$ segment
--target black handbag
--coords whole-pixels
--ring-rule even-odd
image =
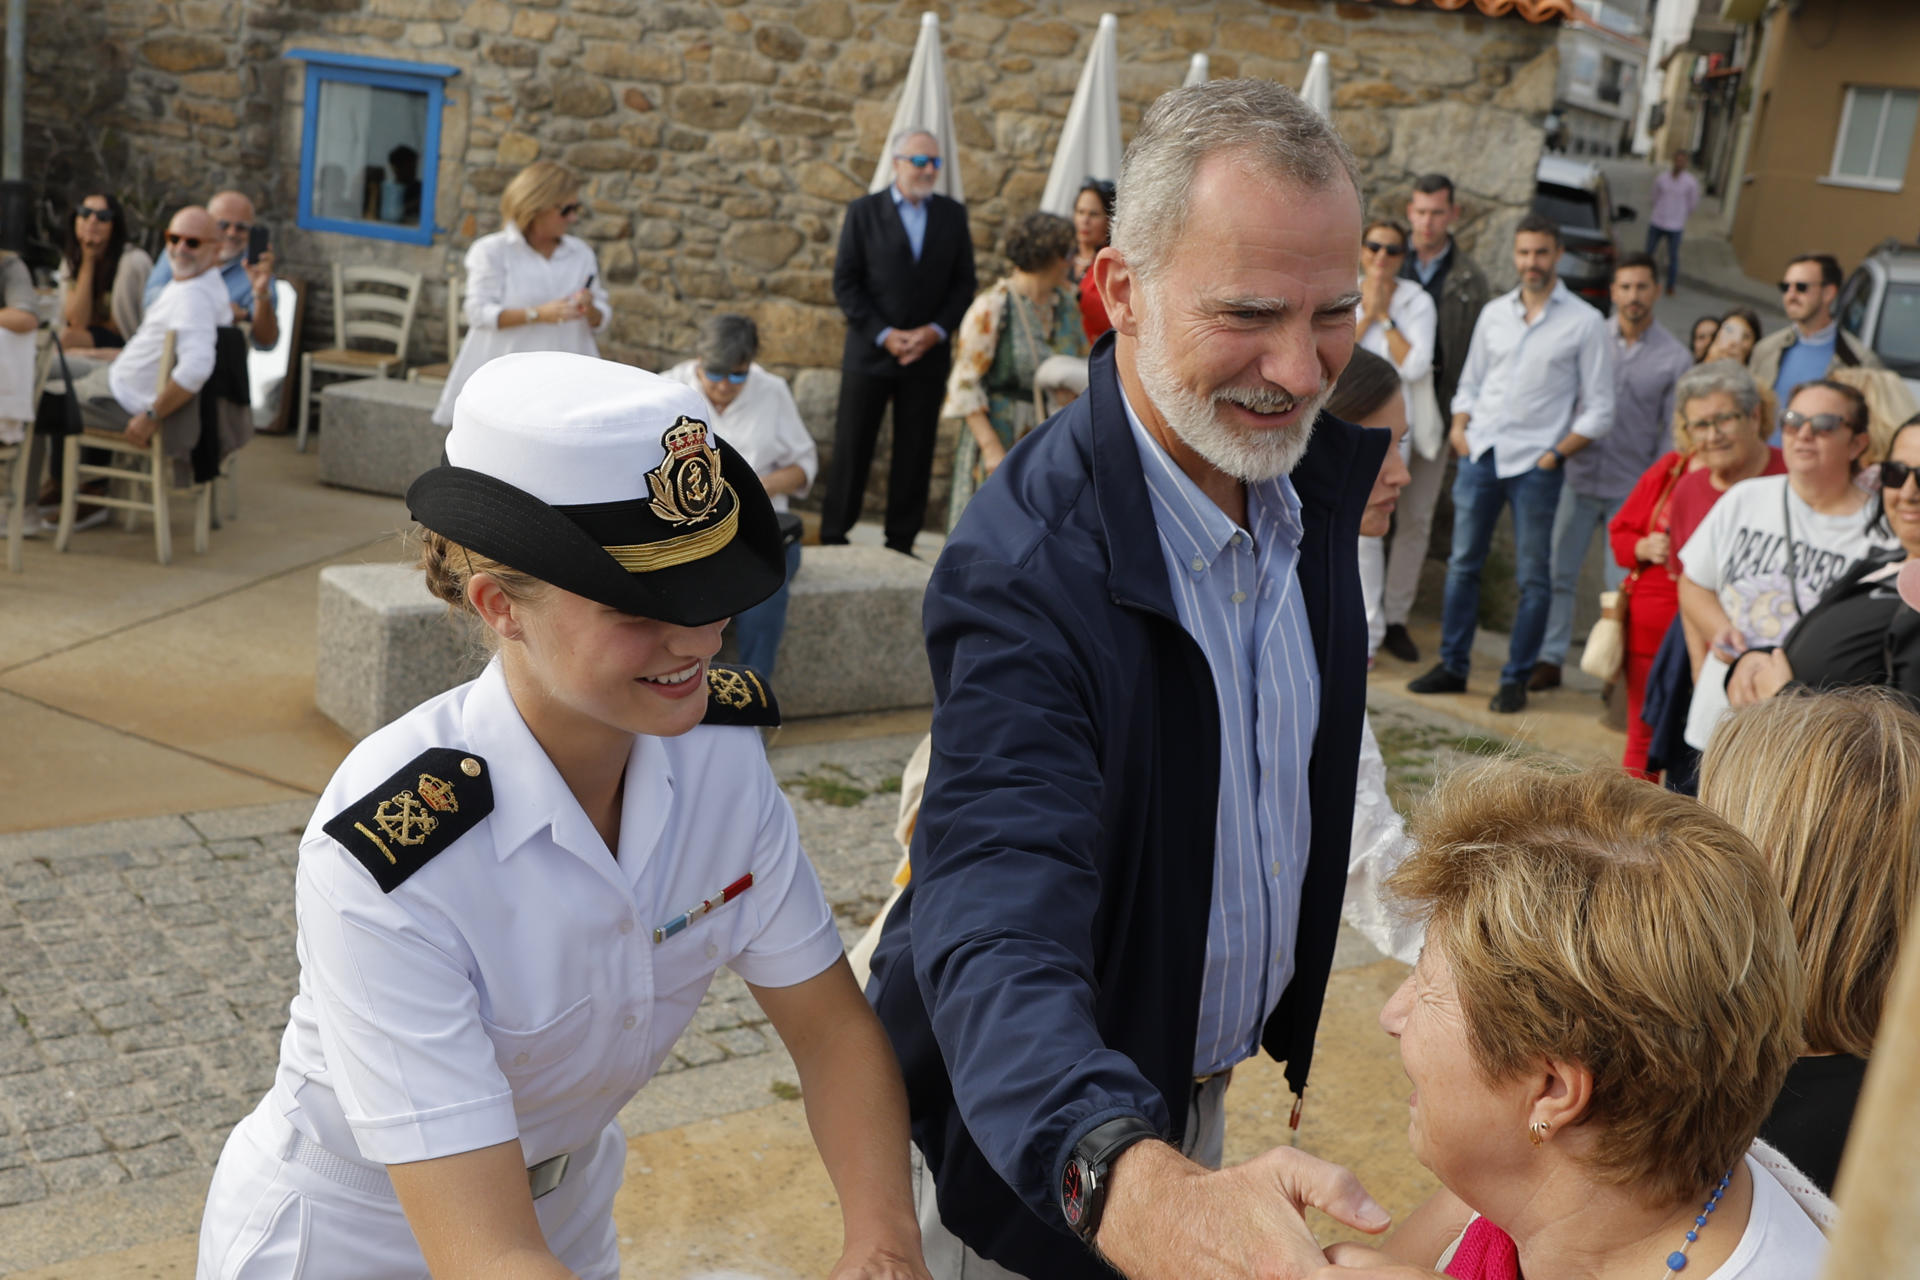
[[[56,333],[50,333],[65,390],[64,394],[47,391],[35,407],[35,434],[57,439],[79,434],[82,428],[80,408],[69,367],[61,344]]]

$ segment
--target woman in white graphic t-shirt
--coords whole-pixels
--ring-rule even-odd
[[[1680,552],[1686,570],[1679,584],[1681,614],[1695,671],[1695,688],[1685,736],[1688,744],[1702,750],[1727,703],[1725,681],[1729,663],[1750,647],[1779,645],[1798,620],[1855,561],[1883,543],[1867,524],[1867,492],[1854,483],[1869,444],[1867,407],[1858,389],[1824,378],[1795,388],[1781,422],[1787,475],[1755,478],[1736,485],[1717,503]]]

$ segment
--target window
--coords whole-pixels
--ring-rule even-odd
[[[1874,335],[1874,349],[1889,369],[1907,378],[1920,377],[1920,286],[1909,284],[1889,284]]]
[[[402,62],[295,48],[286,55],[306,63],[298,222],[302,228],[425,244],[433,241],[438,151],[445,79],[459,73],[456,67]]]
[[[1619,60],[1611,57],[1602,58],[1600,77],[1596,95],[1601,102],[1616,105],[1621,102],[1623,93],[1623,78],[1626,73],[1625,65]]]
[[[1920,106],[1920,91],[1850,86],[1847,91],[1828,182],[1894,191],[1902,187]]]

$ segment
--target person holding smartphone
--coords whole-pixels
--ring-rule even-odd
[[[256,207],[246,194],[230,190],[217,193],[205,205],[215,222],[220,248],[218,271],[229,295],[234,323],[249,326],[250,343],[259,350],[269,350],[277,344],[279,333],[274,306],[273,255],[265,245],[265,228],[256,223]],[[162,255],[147,280],[144,305],[151,307],[166,284],[174,278],[168,256]]]
[[[596,334],[605,330],[612,314],[593,249],[570,231],[584,211],[578,175],[558,162],[536,161],[511,179],[501,195],[502,230],[478,238],[466,253],[464,311],[468,327],[432,419],[438,425],[451,425],[455,401],[471,374],[488,362],[511,352],[562,351],[597,357]]]

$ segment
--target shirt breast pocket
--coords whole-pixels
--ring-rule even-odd
[[[494,1047],[498,1065],[518,1093],[523,1085],[533,1081],[550,1068],[564,1061],[586,1038],[591,1026],[592,996],[586,995],[564,1011],[543,1023],[528,1029],[510,1027],[483,1016],[481,1022]]]
[[[653,945],[653,964],[656,990],[662,995],[670,995],[696,983],[704,987],[718,969],[733,959],[752,940],[745,931],[750,923],[747,904],[729,902],[691,923],[671,937]]]

